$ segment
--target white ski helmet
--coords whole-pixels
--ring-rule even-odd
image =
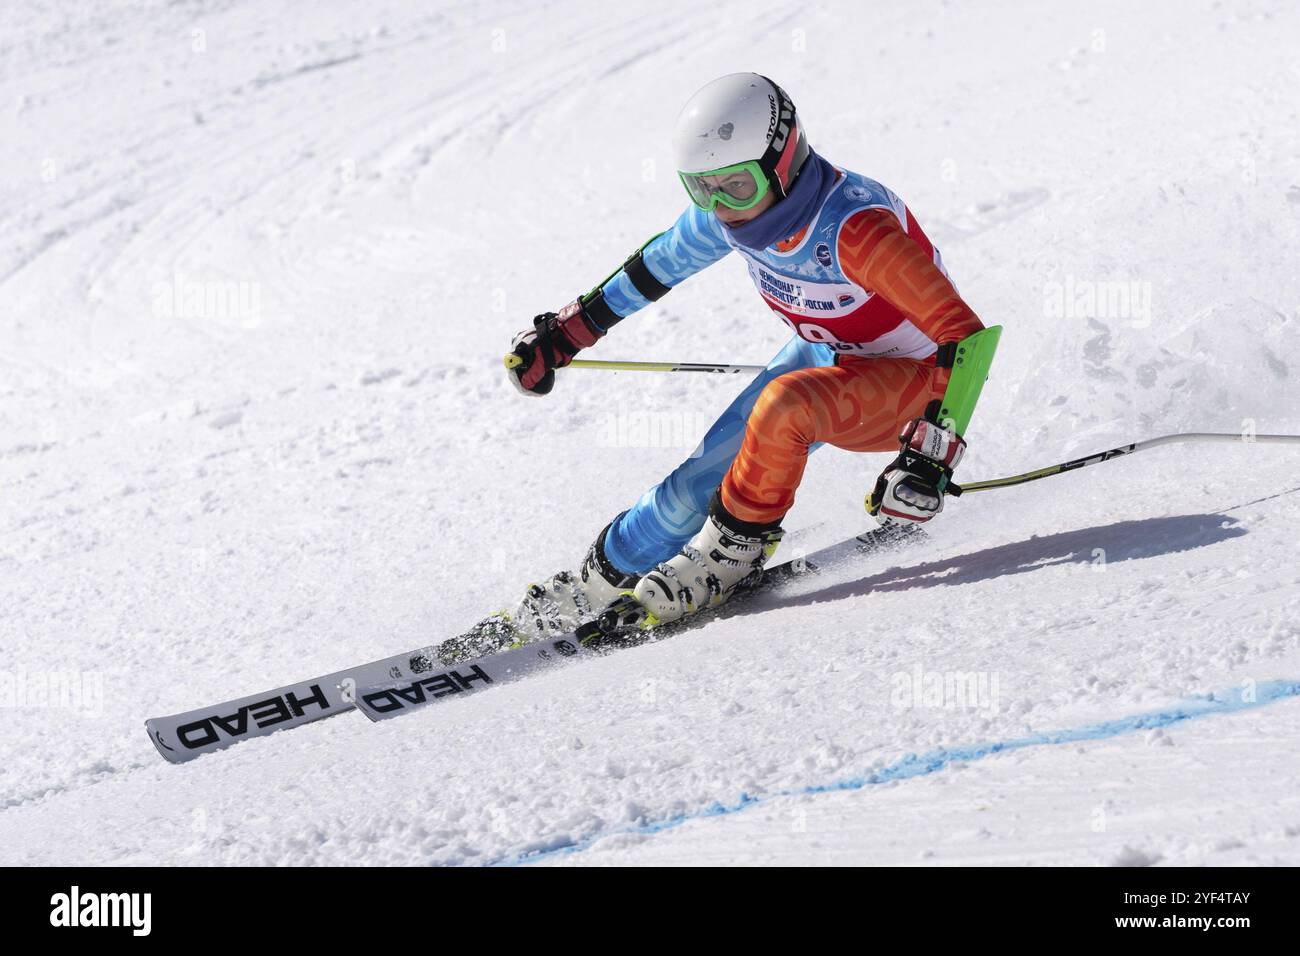
[[[769,186],[782,198],[787,194],[809,154],[807,140],[792,99],[770,79],[755,73],[732,73],[714,80],[695,93],[688,101],[677,118],[673,135],[674,162],[693,200],[704,206],[692,185],[691,174],[707,174],[748,162],[757,162]]]

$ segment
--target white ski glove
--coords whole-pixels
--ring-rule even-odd
[[[882,472],[867,500],[867,510],[881,523],[924,523],[942,511],[945,489],[966,448],[966,442],[954,432],[921,417],[908,423],[900,437],[902,448],[898,457]]]

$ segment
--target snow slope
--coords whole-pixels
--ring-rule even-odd
[[[141,721],[425,644],[503,605],[528,581],[577,561],[601,525],[678,462],[739,386],[732,380],[569,371],[545,402],[519,399],[498,366],[512,332],[591,286],[682,209],[667,139],[679,103],[714,74],[750,68],[775,76],[800,104],[814,148],[903,194],[979,315],[1006,328],[959,480],[996,477],[1173,430],[1300,432],[1294,339],[1300,328],[1300,129],[1295,5],[1274,2],[1087,2],[1041,14],[1016,2],[726,6],[470,2],[100,4],[6,4],[0,26],[0,863],[1281,863],[1300,864],[1300,700],[1273,681],[1300,682],[1297,450],[1245,445],[1175,447],[952,503],[924,546],[763,598],[763,611],[380,725],[344,716],[175,767],[159,761]],[[734,261],[725,261],[617,329],[594,357],[764,362],[786,338]],[[819,451],[788,521],[789,548],[825,545],[866,524],[860,497],[887,457]],[[984,694],[959,700],[952,677],[980,677]]]

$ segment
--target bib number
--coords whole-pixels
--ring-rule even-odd
[[[802,338],[807,341],[825,345],[837,351],[851,352],[858,347],[858,343],[846,343],[839,340],[829,329],[812,322],[796,322],[784,313],[773,308],[774,312]]]

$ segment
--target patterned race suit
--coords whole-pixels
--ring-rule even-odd
[[[723,506],[742,521],[766,522],[780,519],[791,507],[811,448],[823,443],[858,452],[896,451],[901,428],[944,394],[950,370],[935,367],[936,348],[984,328],[950,283],[939,254],[902,201],[889,188],[858,174],[834,167],[835,183],[808,224],[794,235],[761,251],[738,244],[712,213],[690,206],[670,229],[642,249],[642,262],[656,281],[670,288],[734,250],[742,256],[763,300],[796,334],[723,412],[691,456],[614,521],[605,542],[606,556],[621,570],[640,574],[675,554],[705,522],[709,499],[720,484]],[[603,284],[599,292],[616,317],[627,316],[649,304],[623,268]]]

